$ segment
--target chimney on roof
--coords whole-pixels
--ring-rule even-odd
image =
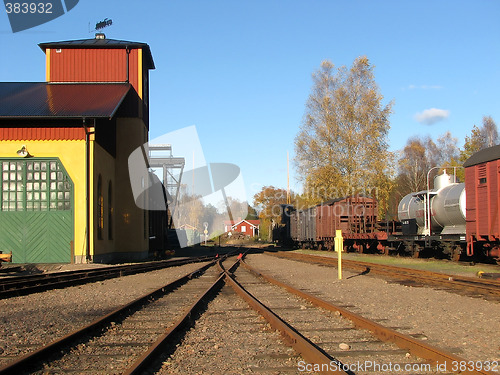
[[[96,33],[95,35],[95,39],[104,39],[106,38],[104,33]]]

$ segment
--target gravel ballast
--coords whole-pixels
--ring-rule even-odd
[[[477,298],[468,297],[426,287],[410,287],[392,283],[374,277],[359,275],[347,271],[343,271],[344,280],[337,280],[337,268],[316,265],[273,257],[259,254],[247,256],[247,262],[262,271],[274,275],[279,279],[298,288],[307,289],[309,293],[317,295],[335,304],[342,305],[349,305],[348,309],[374,320],[385,326],[392,327],[402,332],[423,338],[430,344],[446,349],[468,360],[479,361],[500,361],[500,304]]]
[[[337,272],[335,268],[282,259],[264,254],[254,254],[246,257],[249,264],[277,278],[380,323],[424,340],[430,344],[450,351],[468,360],[479,361],[500,361],[500,304],[426,287],[410,287],[387,282],[375,277],[360,275],[345,271],[343,280],[337,280]],[[0,316],[2,324],[0,340],[0,365],[74,330],[146,293],[199,268],[203,264],[199,263],[123,277],[74,287],[0,300]],[[268,373],[297,373],[298,356],[280,342],[280,335],[270,330],[268,325],[226,286],[207,309],[160,371],[165,374],[212,374]]]
[[[236,375],[244,373],[259,373],[272,374],[295,373],[300,359],[293,349],[282,344],[279,334],[273,330],[259,314],[249,308],[247,303],[242,300],[227,284],[215,299],[209,303],[207,310],[196,323],[192,330],[188,332],[175,352],[164,364],[159,374],[163,375],[170,374],[227,374]]]
[[[31,350],[33,346],[46,344],[91,322],[97,318],[141,296],[201,267],[204,263],[195,263],[177,267],[164,269],[146,273],[126,276],[69,288],[52,290],[40,293],[0,300],[0,320],[1,324],[0,347],[0,365],[12,360],[12,356],[17,356]]]

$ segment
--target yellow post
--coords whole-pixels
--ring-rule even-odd
[[[338,279],[341,280],[342,278],[342,260],[343,242],[342,231],[340,230],[336,230],[335,243],[335,250],[338,254]]]

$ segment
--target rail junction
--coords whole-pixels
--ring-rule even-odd
[[[390,363],[399,368],[420,368],[425,370],[411,372],[421,374],[436,373],[431,366],[437,364],[446,364],[447,371],[440,373],[483,374],[497,373],[477,366],[453,372],[453,363],[470,363],[457,354],[419,340],[353,312],[348,307],[336,305],[306,290],[297,288],[251,266],[244,261],[244,254],[240,253],[211,259],[199,259],[202,263],[199,268],[134,300],[115,310],[97,318],[93,322],[40,347],[27,348],[27,354],[14,358],[0,357],[1,362],[0,374],[39,373],[65,373],[76,372],[101,374],[114,373],[132,374],[147,373],[169,373],[170,359],[175,352],[184,345],[182,340],[190,330],[196,331],[196,324],[212,302],[220,296],[239,295],[260,315],[266,319],[268,325],[280,333],[284,344],[293,348],[296,353],[283,355],[294,358],[294,364],[279,368],[278,373],[297,372],[300,366],[313,363],[315,367],[303,367],[321,373],[348,374],[365,374],[381,373],[374,369],[354,370],[351,364],[369,358],[380,363]],[[225,337],[216,337],[222,341]],[[229,287],[235,292],[228,292]]]

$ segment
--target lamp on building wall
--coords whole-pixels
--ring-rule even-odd
[[[21,157],[27,158],[32,157],[28,151],[26,146],[24,144],[21,149],[17,151],[17,155]]]

